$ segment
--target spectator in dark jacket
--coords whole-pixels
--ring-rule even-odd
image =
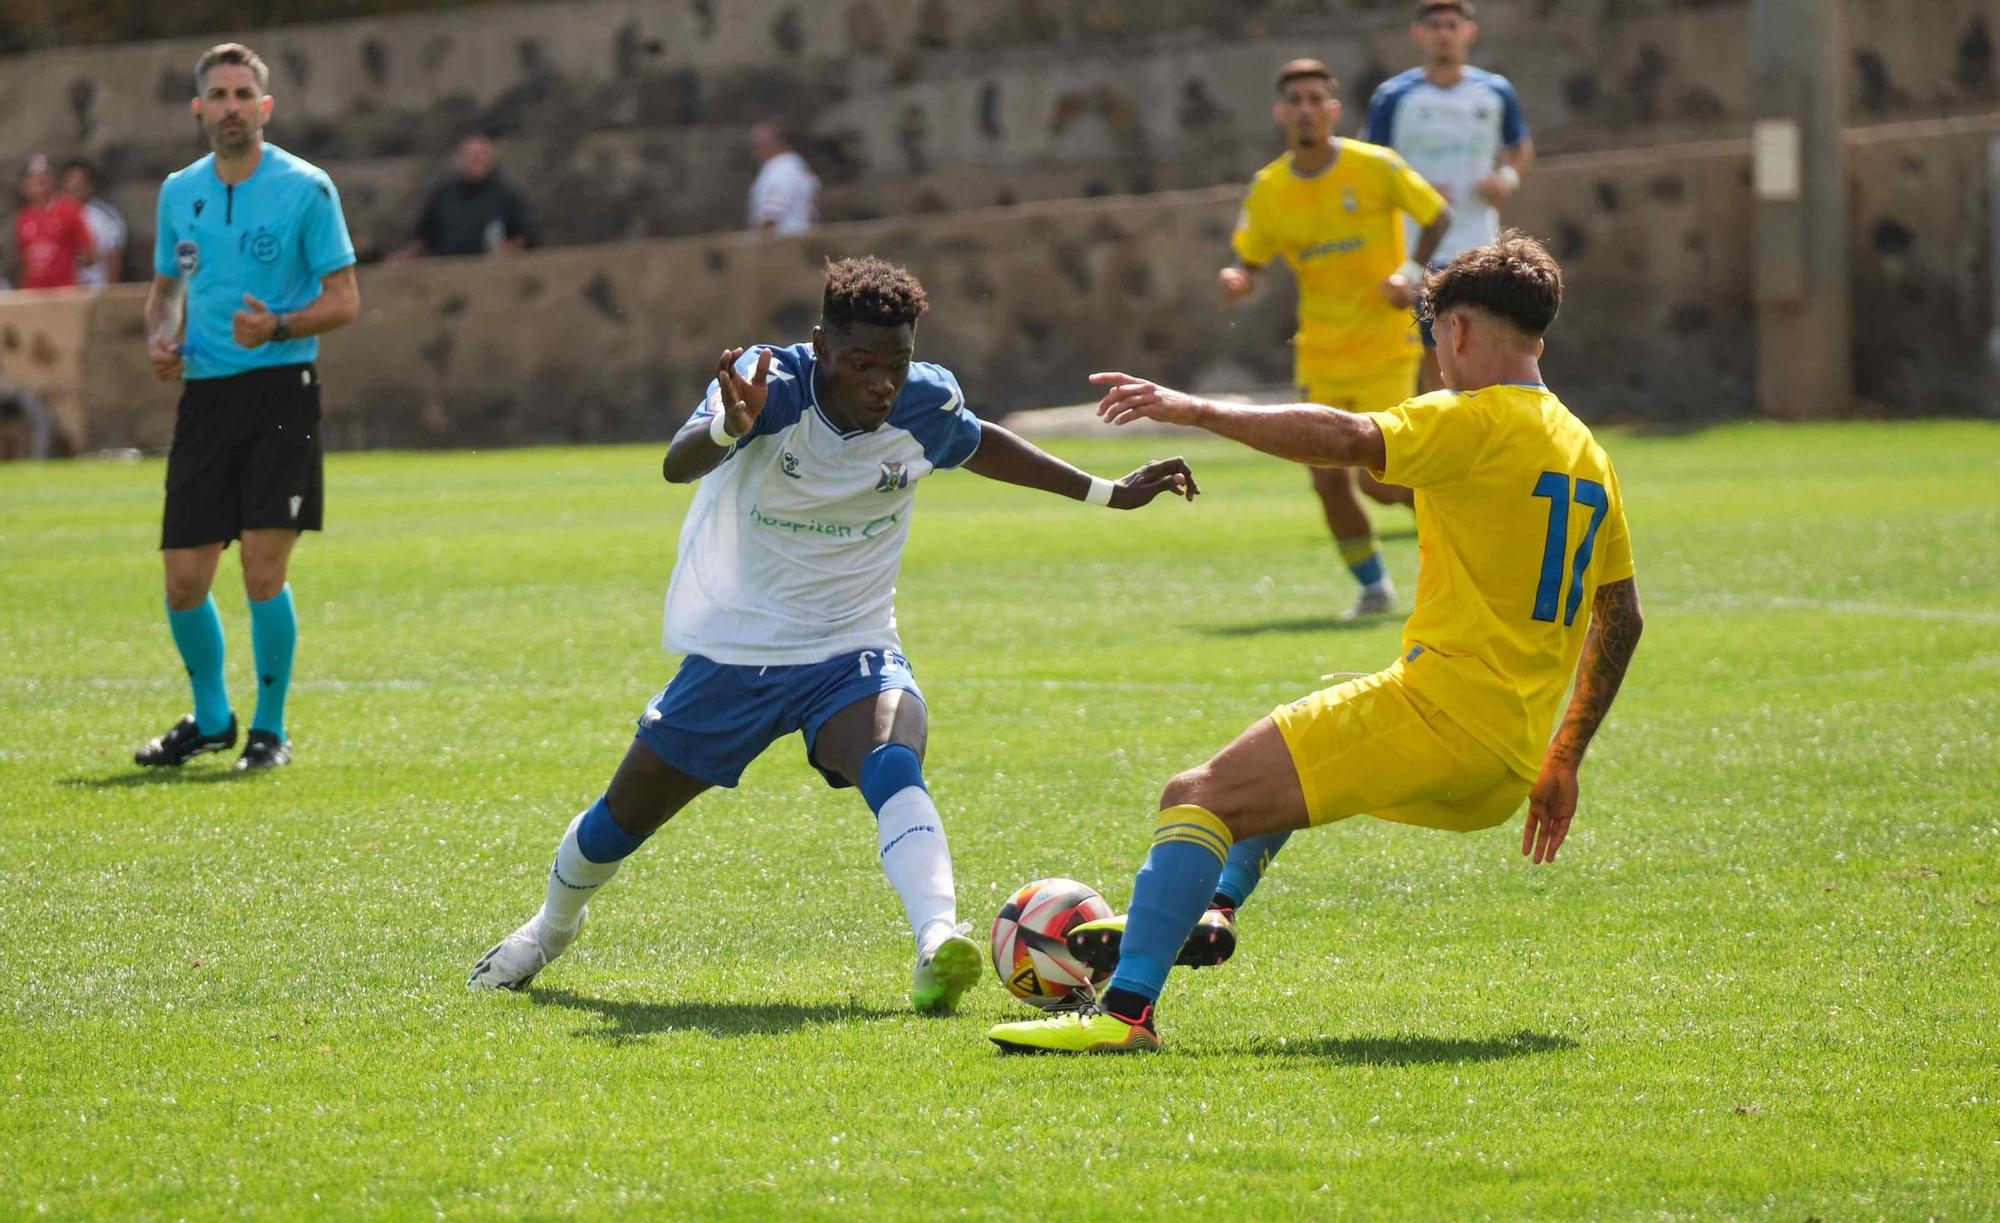
[[[409,243],[388,256],[392,259],[442,255],[464,255],[516,251],[536,244],[535,231],[522,198],[499,176],[497,153],[490,139],[475,135],[462,142],[455,159],[456,174],[431,192]]]

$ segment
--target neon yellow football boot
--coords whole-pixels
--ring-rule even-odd
[[[1152,1022],[1153,1008],[1149,1005],[1136,1022],[1092,1006],[1042,1019],[997,1025],[987,1034],[1003,1053],[1111,1053],[1156,1052],[1162,1047]]]
[[[914,1011],[927,1014],[949,1014],[955,1010],[961,997],[982,975],[983,963],[979,946],[968,936],[969,924],[961,923],[928,957],[920,961],[913,973],[911,999]]]

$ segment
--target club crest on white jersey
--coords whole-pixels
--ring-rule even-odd
[[[918,482],[933,472],[962,465],[978,446],[980,428],[950,371],[931,363],[916,362],[886,422],[874,431],[841,431],[818,404],[812,346],[770,347],[769,395],[756,421],[719,466],[702,478],[681,530],[679,551],[665,603],[664,646],[732,665],[799,665],[862,649],[899,650],[892,599]],[[713,382],[695,415],[705,421],[716,410],[720,390]],[[749,377],[761,354],[753,347],[738,361],[738,371]]]

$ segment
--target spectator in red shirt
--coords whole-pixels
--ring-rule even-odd
[[[23,289],[63,288],[75,285],[79,262],[94,263],[97,252],[77,201],[55,192],[55,179],[46,156],[36,155],[28,160],[21,182],[23,205],[15,220],[15,244],[16,286]]]

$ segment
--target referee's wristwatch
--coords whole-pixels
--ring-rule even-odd
[[[270,337],[270,342],[279,342],[286,341],[293,337],[285,316],[279,315],[277,319]]]

